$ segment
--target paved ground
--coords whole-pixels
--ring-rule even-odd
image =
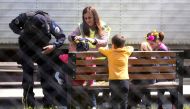
[[[0,92],[0,109],[23,109],[23,108],[21,100],[22,96],[22,91],[23,93],[22,89],[1,89]],[[184,85],[184,96],[185,94],[184,103],[184,109],[190,109],[190,90],[189,92],[190,88],[190,85]],[[40,89],[35,89],[34,92],[35,92],[35,96],[36,96],[39,102],[37,108],[38,109],[42,109],[42,107],[40,103],[40,100],[42,96],[43,98],[42,90]],[[98,109],[109,109],[110,106],[109,105],[107,102],[103,102],[98,105]],[[171,104],[168,102],[167,101],[164,105],[164,109],[171,109]],[[152,106],[151,104],[151,109],[157,109],[157,105],[155,100],[154,99]],[[142,105],[137,106],[139,107],[133,108],[136,109],[144,109],[146,108]],[[154,98],[157,94],[156,92],[152,92],[151,94]],[[101,100],[101,93],[99,95]],[[164,95],[169,95],[169,93],[167,93]]]
[[[5,97],[22,97],[23,90],[21,89],[0,89],[0,98]],[[38,97],[42,97],[43,96],[42,91],[42,89],[40,88],[36,88],[35,90],[34,88],[35,96]],[[183,92],[184,95],[190,95],[190,85],[184,85],[183,88],[184,89]],[[157,93],[156,92],[152,92],[151,95],[156,95]],[[168,94],[170,94],[166,92],[166,96]]]
[[[8,102],[5,104],[0,103],[1,105],[0,104],[0,109],[24,109],[20,102],[17,102],[17,104],[9,104],[9,102]],[[110,109],[110,106],[106,103],[102,103],[104,104],[98,105],[98,108],[96,109]],[[163,105],[164,109],[171,109],[171,104],[167,104],[169,103]],[[133,109],[146,109],[144,105],[140,105],[137,107],[133,107]],[[190,109],[190,104],[189,103],[185,103],[187,104],[184,104],[184,108],[182,109]],[[151,105],[151,109],[157,109],[157,104],[155,103]],[[43,109],[42,106],[43,105],[38,105],[36,109]],[[58,108],[61,109],[63,108]]]

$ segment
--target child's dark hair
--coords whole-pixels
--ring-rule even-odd
[[[112,44],[114,44],[114,47],[117,48],[121,48],[125,46],[126,38],[127,37],[117,34],[113,36],[112,39]]]
[[[162,42],[164,38],[164,32],[159,32],[159,40]]]

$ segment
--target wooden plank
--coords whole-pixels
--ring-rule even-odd
[[[76,60],[76,65],[95,65],[93,64],[98,65],[106,65],[107,63],[107,61],[105,60]]]
[[[135,85],[131,84],[131,86],[130,87],[135,89],[135,87],[138,88],[144,88],[154,90],[158,91],[156,90],[161,89],[177,89],[179,84],[178,82],[170,81],[165,81],[163,82],[158,82],[151,84],[143,85],[141,84],[137,85],[139,84]]]
[[[155,90],[156,91],[162,89],[177,89],[178,85],[175,85],[172,84],[168,85],[158,85],[160,86],[156,85],[139,85],[135,86],[139,89],[140,88],[145,88],[151,90]],[[108,85],[106,86],[86,86],[88,90],[100,90],[107,89],[108,91],[109,87]]]
[[[134,51],[131,56],[132,57],[153,57],[151,56],[158,57],[162,57],[166,56],[171,57],[176,57],[176,53],[180,53],[184,51]],[[76,54],[77,59],[78,58],[81,57],[85,58],[86,57],[105,57],[97,51],[88,51],[86,52],[69,52],[72,53]]]
[[[144,52],[140,51],[136,51],[132,53],[131,56],[132,57],[166,57],[164,56],[172,57],[176,57],[176,52],[170,51],[150,51],[152,52],[148,51],[142,51]]]
[[[108,80],[108,75],[104,74],[99,74],[101,75],[76,75],[75,81],[76,80]]]
[[[169,79],[174,79],[176,78],[176,74],[174,73],[154,73],[152,74],[129,74],[129,78],[132,79],[148,80],[155,79],[166,79],[164,80]],[[98,74],[94,75],[76,75],[76,78],[74,79],[79,80],[108,80],[108,75],[106,74]]]
[[[108,72],[108,68],[103,66],[91,67],[85,66],[79,67],[79,65],[76,69],[76,74],[82,73],[95,72]]]
[[[133,64],[137,65],[142,64],[176,64],[176,59],[129,59],[128,63],[129,61],[129,64]]]
[[[0,72],[8,72],[12,73],[17,72],[15,73],[23,72],[23,70],[21,69],[0,69]]]
[[[133,89],[138,88],[138,89],[141,88],[145,88],[157,91],[157,90],[162,89],[176,89],[177,88],[179,83],[171,81],[167,82],[169,81],[164,81],[166,82],[159,82],[152,84],[144,85],[140,84],[134,85],[130,84],[130,88],[135,88]],[[90,90],[94,90],[101,89],[99,90],[104,89],[109,89],[109,83],[108,82],[104,84],[97,84],[90,86],[85,86]]]
[[[81,58],[92,57],[106,57],[104,56],[98,52],[96,51],[88,51],[86,52],[77,52],[76,55],[77,58]]]
[[[137,64],[135,65],[144,64],[176,64],[176,59],[129,59],[129,64]],[[107,60],[106,59],[104,60],[76,60],[76,65],[94,65],[92,64],[99,65],[106,65],[107,64]]]
[[[0,88],[22,88],[22,82],[0,82]],[[34,88],[38,88],[41,87],[41,83],[39,82],[34,82]]]
[[[17,62],[0,62],[0,67],[21,67],[21,65],[16,63]]]
[[[22,80],[22,75],[21,74],[19,75],[4,75],[0,76],[0,82],[21,82]]]
[[[152,73],[156,72],[154,73],[161,72],[176,72],[176,66],[141,66],[139,67],[130,67],[128,68],[129,72],[154,72]]]
[[[164,80],[169,79],[176,79],[176,74],[174,73],[154,73],[152,74],[129,74],[129,78],[132,79],[139,79],[143,80],[156,79],[166,79]]]
[[[154,72],[152,73],[156,72],[154,73],[161,72],[176,72],[176,66],[141,66],[137,67],[133,66],[128,68],[129,72]],[[84,73],[93,72],[103,72],[107,73],[108,71],[107,67],[101,66],[94,67],[86,66],[78,66],[76,69],[76,74]]]

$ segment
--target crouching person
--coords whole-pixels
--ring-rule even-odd
[[[36,102],[34,96],[33,87],[34,89],[34,63],[37,63],[39,68],[40,78],[44,96],[43,99],[43,106],[48,109],[50,108],[54,108],[56,104],[55,102],[60,102],[56,100],[57,93],[57,89],[61,86],[59,85],[54,77],[56,70],[55,66],[56,64],[52,58],[52,56],[58,57],[56,52],[58,47],[62,46],[65,40],[65,35],[60,27],[49,17],[48,13],[47,13],[43,11],[39,10],[37,11],[33,11],[22,13],[11,21],[9,25],[12,31],[20,36],[18,40],[19,46],[21,64],[23,69],[23,77],[22,84],[24,92],[23,93],[23,100],[25,108],[34,109],[36,104]],[[68,105],[65,101],[66,97],[65,96],[61,99],[64,99],[64,102],[60,103],[58,103],[64,106]],[[55,37],[56,41],[51,43],[50,42],[52,34]]]

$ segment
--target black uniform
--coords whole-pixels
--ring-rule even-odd
[[[18,16],[14,19],[13,19],[9,25],[11,29],[14,33],[19,34],[20,36],[18,41],[19,43],[21,62],[23,70],[23,79],[22,83],[24,91],[24,101],[25,105],[34,107],[35,105],[35,101],[33,89],[34,83],[33,79],[34,69],[34,62],[38,63],[39,68],[41,83],[43,91],[44,96],[43,103],[44,101],[44,106],[51,106],[55,104],[55,103],[59,103],[66,106],[66,95],[64,94],[66,90],[59,85],[54,77],[55,71],[60,70],[59,65],[54,61],[59,61],[58,57],[59,53],[56,51],[59,49],[54,49],[54,51],[48,54],[43,54],[42,52],[44,47],[50,44],[51,36],[52,35],[55,37],[56,41],[52,43],[51,44],[56,48],[60,47],[64,43],[65,39],[65,36],[62,30],[54,21],[50,19],[47,13],[42,11],[37,11],[33,12],[29,12],[23,13]],[[55,101],[57,97],[59,97],[60,101]],[[57,94],[61,93],[61,95]]]

